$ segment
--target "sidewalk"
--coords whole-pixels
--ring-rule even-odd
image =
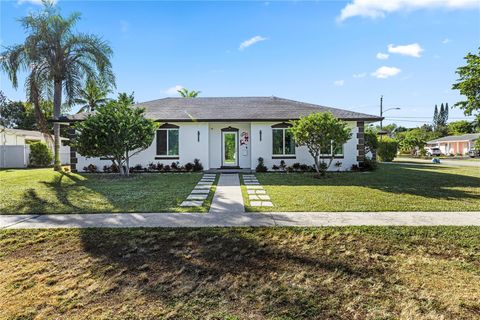
[[[441,225],[464,226],[471,225],[480,226],[480,212],[285,212],[253,213],[231,212],[229,213],[143,213],[67,214],[43,215],[0,215],[0,229],[33,228],[86,228],[99,227],[104,228],[149,227],[234,227],[262,226],[298,226],[307,227],[330,226],[357,226],[366,225],[389,226],[426,226]]]

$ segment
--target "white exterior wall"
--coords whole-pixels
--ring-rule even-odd
[[[221,129],[230,127],[234,128],[239,129],[238,134],[238,138],[237,142],[238,146],[238,162],[240,168],[250,168],[251,164],[250,160],[251,158],[251,142],[250,123],[240,123],[227,122],[223,123],[210,123],[209,127],[210,139],[209,137],[210,143],[209,155],[210,159],[209,166],[211,168],[220,168],[222,165],[222,133]],[[240,146],[241,135],[244,131],[249,135],[249,140],[246,145]]]
[[[270,170],[274,164],[278,166],[282,159],[272,159],[272,151],[273,147],[272,136],[272,125],[278,124],[280,122],[256,122],[251,124],[252,163],[252,168],[255,168],[258,163],[258,158],[263,157],[265,166]],[[335,171],[339,169],[334,166],[336,161],[340,161],[342,165],[339,170],[349,170],[353,164],[358,164],[357,157],[357,146],[358,140],[356,137],[359,129],[356,126],[356,122],[347,122],[352,129],[352,137],[344,146],[344,159],[334,159],[330,168],[328,169]],[[304,145],[300,147],[296,147],[296,154],[295,159],[283,159],[287,166],[297,163],[310,165],[314,165],[314,160]],[[262,132],[262,141],[260,141],[260,129]]]
[[[258,163],[258,158],[262,157],[267,168],[271,170],[273,165],[279,165],[282,159],[272,159],[272,126],[280,122],[217,122],[208,123],[202,122],[195,123],[171,123],[179,126],[179,159],[172,159],[162,160],[156,159],[156,136],[150,147],[130,159],[130,166],[141,165],[146,168],[150,162],[157,163],[170,164],[177,161],[182,165],[192,161],[196,158],[200,159],[205,170],[220,168],[222,164],[222,133],[221,129],[230,127],[238,129],[238,139],[240,140],[242,132],[246,132],[250,138],[246,146],[239,146],[241,142],[237,141],[239,149],[239,168],[255,168]],[[357,148],[358,141],[357,137],[358,129],[355,121],[350,121],[349,125],[352,129],[352,137],[344,146],[344,157],[334,160],[329,170],[335,171],[339,169],[333,165],[338,161],[342,163],[340,170],[350,170],[351,166],[358,163],[357,158],[358,153]],[[306,147],[296,147],[296,159],[283,159],[288,166],[294,163],[313,165],[314,161]],[[108,160],[101,160],[97,158],[85,158],[77,154],[77,170],[81,171],[90,164],[95,164],[100,171],[104,165],[110,166],[112,162]],[[200,142],[197,138],[197,132],[200,132]],[[260,141],[260,129],[262,133],[262,141]]]
[[[209,132],[208,127],[208,123],[168,123],[179,126],[179,159],[154,159],[157,157],[156,150],[156,134],[151,145],[145,150],[135,155],[130,158],[130,168],[139,164],[146,168],[151,163],[162,163],[165,165],[171,165],[172,162],[179,162],[181,166],[189,162],[193,163],[194,159],[198,158],[204,167],[204,169],[208,169],[208,160],[209,140],[208,136]],[[102,170],[105,165],[110,166],[113,162],[110,160],[100,160],[100,158],[87,158],[82,156],[77,153],[77,170],[82,172],[84,167],[93,164],[97,166],[98,170]],[[198,132],[200,132],[200,141],[198,141]]]

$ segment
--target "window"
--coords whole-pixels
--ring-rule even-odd
[[[179,131],[178,127],[171,125],[163,125],[157,131],[157,155],[161,156],[170,157],[178,157],[179,153]]]
[[[343,155],[343,145],[340,145],[339,147],[338,145],[334,151],[334,156],[337,157],[342,157]],[[330,157],[332,152],[333,145],[331,145],[330,148],[328,148],[324,150],[321,151],[321,156],[324,157]]]
[[[289,128],[272,128],[273,142],[273,148],[272,152],[274,156],[291,156],[295,155],[295,143],[293,135]]]

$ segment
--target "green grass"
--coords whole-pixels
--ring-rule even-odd
[[[0,319],[314,319],[476,319],[480,313],[480,227],[351,227],[347,228],[215,228],[193,229],[95,229],[17,230],[0,231]]]
[[[275,173],[255,174],[271,199],[275,207],[254,207],[246,206],[247,211],[480,211],[480,168],[474,167],[452,167],[433,165],[414,165],[387,164],[380,165],[378,171],[362,173],[331,173],[321,179],[313,178],[312,174],[303,174],[297,173],[289,174]],[[243,186],[244,199],[248,199],[245,190]]]
[[[177,174],[173,173],[161,174],[135,174],[127,178],[122,178],[113,174],[87,174],[61,173],[55,172],[51,169],[32,169],[30,170],[4,170],[0,171],[1,190],[0,195],[0,214],[17,214],[88,213],[111,212],[179,212],[192,211],[207,212],[213,197],[213,189],[203,207],[197,208],[183,208],[178,205],[183,202],[203,175],[199,173]]]

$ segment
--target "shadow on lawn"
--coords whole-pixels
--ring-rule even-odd
[[[332,294],[331,289],[321,285],[296,286],[289,281],[301,272],[309,273],[316,279],[332,276],[354,280],[375,278],[379,281],[388,282],[385,266],[379,267],[368,264],[355,263],[354,258],[349,262],[327,254],[308,254],[281,244],[281,240],[260,242],[247,236],[248,232],[232,229],[227,232],[220,232],[214,229],[133,229],[127,230],[85,229],[80,231],[84,250],[94,257],[96,262],[92,266],[92,274],[100,279],[108,278],[113,283],[111,294],[116,295],[133,291],[150,302],[156,301],[175,309],[175,304],[184,305],[188,309],[191,301],[196,309],[205,316],[210,315],[221,306],[233,312],[245,315],[259,314],[263,317],[282,316],[297,318],[310,318],[341,307],[343,301],[329,298]],[[188,314],[192,310],[184,310],[183,305],[178,312]]]
[[[261,184],[266,186],[356,186],[380,190],[385,192],[398,193],[402,193],[430,198],[453,199],[467,198],[472,199],[480,199],[480,195],[465,191],[452,188],[480,188],[480,177],[476,177],[459,174],[438,171],[445,169],[452,169],[447,167],[428,165],[407,165],[393,164],[391,165],[381,165],[375,172],[357,173],[348,172],[342,173],[332,173],[324,179],[314,179],[311,173],[303,175],[299,174],[269,176],[269,174],[259,175]],[[434,169],[436,171],[428,171]]]

